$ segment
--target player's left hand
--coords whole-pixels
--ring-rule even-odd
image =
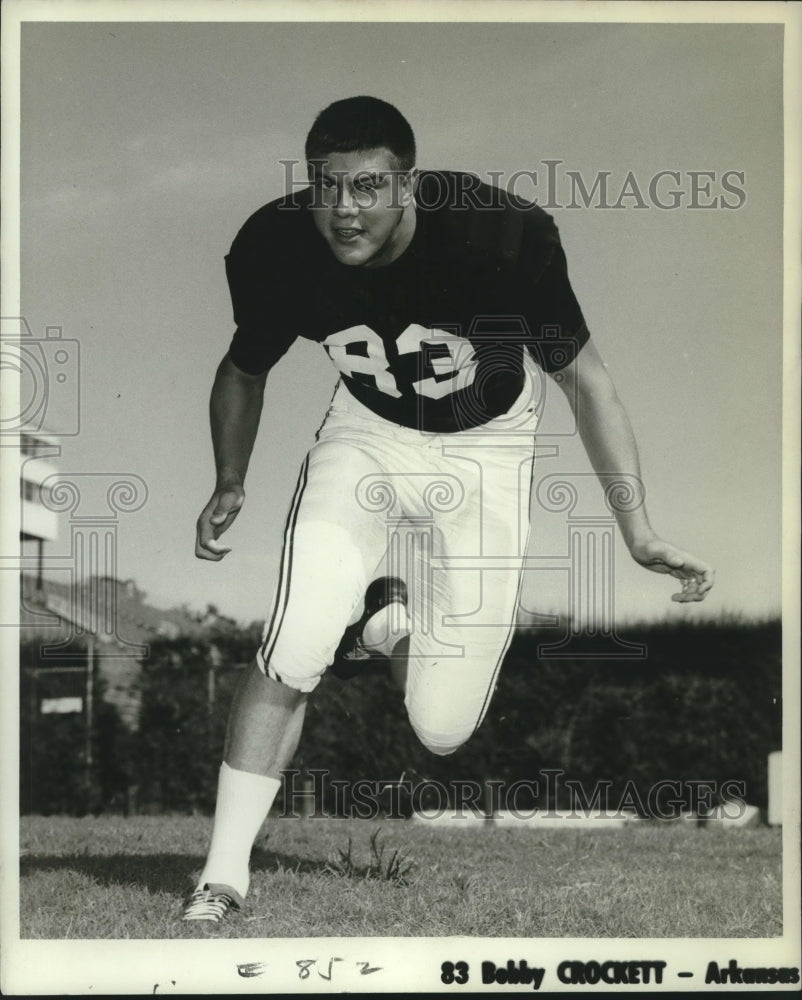
[[[682,582],[682,591],[672,595],[672,600],[679,603],[699,602],[703,600],[714,584],[715,572],[711,566],[694,556],[661,539],[655,537],[647,541],[635,543],[630,548],[631,555],[639,564],[654,572],[671,575]]]

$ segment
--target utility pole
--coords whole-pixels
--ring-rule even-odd
[[[210,747],[213,741],[214,723],[214,708],[216,696],[216,672],[222,661],[222,657],[216,643],[211,643],[208,650],[207,659],[208,666],[207,673],[207,708],[208,730],[208,738]]]

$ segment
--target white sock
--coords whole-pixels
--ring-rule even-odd
[[[411,629],[406,608],[404,604],[394,601],[378,611],[365,623],[361,638],[363,647],[372,652],[378,652],[390,657],[394,648],[401,639],[410,634]]]
[[[213,831],[207,861],[199,880],[199,887],[207,883],[229,885],[243,897],[247,894],[249,883],[249,860],[253,843],[273,803],[281,784],[279,779],[234,769],[223,762],[220,769]]]

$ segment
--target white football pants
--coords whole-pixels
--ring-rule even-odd
[[[302,691],[312,691],[329,665],[347,625],[361,613],[366,586],[377,576],[398,576],[407,582],[411,625],[406,700],[410,722],[422,743],[435,754],[450,754],[469,738],[482,721],[494,689],[498,671],[512,636],[527,543],[536,415],[531,382],[510,412],[476,429],[446,434],[425,433],[385,421],[363,406],[340,384],[315,442],[304,462],[287,524],[279,581],[256,661],[269,677]]]

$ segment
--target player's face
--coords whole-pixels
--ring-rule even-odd
[[[400,172],[390,151],[385,148],[367,151],[329,154],[327,158],[309,165],[310,182],[314,185],[312,215],[316,226],[337,260],[344,264],[369,268],[389,264],[405,250],[412,238],[415,226],[412,171]]]

